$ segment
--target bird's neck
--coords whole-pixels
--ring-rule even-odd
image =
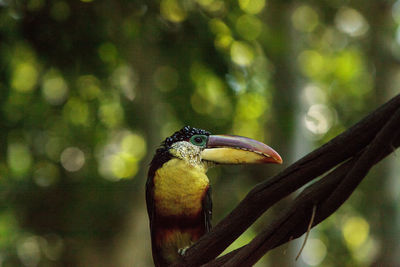
[[[156,211],[157,215],[165,217],[174,216],[191,217],[198,216],[202,210],[202,201],[209,186],[209,181],[206,175],[207,166],[201,165],[193,165],[188,162],[177,158],[174,158],[163,164],[155,173],[154,180],[154,196]]]

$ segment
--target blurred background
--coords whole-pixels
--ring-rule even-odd
[[[162,0],[158,1],[42,0],[0,0],[0,266],[152,266],[149,229],[144,199],[144,187],[149,162],[161,141],[185,125],[202,128],[217,134],[238,134],[264,141],[278,151],[285,160],[283,166],[225,166],[212,169],[209,174],[213,187],[214,225],[233,208],[255,184],[268,178],[346,129],[400,91],[400,1],[384,0],[327,0],[311,1],[269,0]],[[400,204],[399,156],[395,154],[376,166],[353,195],[335,214],[313,230],[299,260],[295,262],[302,240],[281,247],[264,257],[257,266],[400,266]],[[245,244],[290,202],[290,196],[257,221],[230,249]]]

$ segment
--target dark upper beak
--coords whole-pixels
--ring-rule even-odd
[[[206,147],[202,152],[202,159],[222,164],[245,164],[268,163],[275,163],[282,164],[282,159],[278,153],[270,147],[263,143],[249,138],[239,136],[227,135],[210,135]]]

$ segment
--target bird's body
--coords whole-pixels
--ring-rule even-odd
[[[156,242],[156,248],[162,259],[166,259],[167,262],[173,262],[177,260],[179,256],[179,249],[188,247],[206,232],[208,227],[205,224],[205,208],[203,202],[207,195],[209,188],[209,180],[205,173],[205,168],[201,166],[193,166],[184,161],[177,159],[171,159],[155,172],[153,180],[154,185],[153,189],[154,209],[155,214],[154,221],[154,238]]]
[[[216,163],[243,163],[247,160],[242,156],[250,153],[253,140],[230,136],[212,136],[204,130],[193,128],[187,126],[164,141],[151,162],[146,185],[146,200],[150,223],[153,258],[156,266],[168,266],[177,261],[184,251],[202,236],[211,229],[211,217],[212,213],[211,190],[208,178],[206,174],[208,168]],[[247,142],[242,149],[243,155],[236,155],[237,150],[242,148],[232,146],[231,142],[239,139]],[[267,155],[260,155],[264,152],[257,152],[251,163],[265,159]],[[224,145],[230,146],[235,155],[230,159]],[[276,151],[271,162],[277,162],[282,161]],[[221,162],[216,161],[222,155]]]

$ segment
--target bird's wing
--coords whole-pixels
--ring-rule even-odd
[[[151,239],[152,253],[155,266],[157,267],[161,266],[159,259],[158,251],[157,250],[155,240],[155,217],[154,215],[155,211],[153,194],[154,184],[154,180],[153,182],[154,175],[152,175],[148,177],[146,184],[146,201],[147,209],[149,220],[150,225]]]
[[[146,184],[146,201],[147,209],[150,225],[151,238],[152,248],[152,253],[155,265],[156,266],[160,266],[159,257],[157,251],[155,240],[155,232],[156,224],[158,223],[155,214],[154,192],[154,177],[157,170],[166,162],[171,159],[171,155],[167,152],[169,151],[164,147],[160,147],[162,148],[157,149],[156,154],[151,161],[147,179]]]
[[[149,220],[151,236],[151,240],[153,253],[154,256],[154,248],[155,250],[154,243],[154,215],[155,209],[154,204],[153,191],[154,185],[153,178],[155,177],[151,176],[147,178],[146,185],[146,203]]]
[[[202,203],[203,207],[203,213],[204,217],[205,225],[206,232],[209,232],[211,230],[212,226],[211,222],[212,216],[212,205],[211,190],[211,186],[208,187],[210,188],[208,188]]]
[[[153,181],[153,177],[149,177],[147,180],[146,185],[146,203],[148,215],[149,216],[150,226],[151,226],[153,218],[154,213],[154,209],[153,190],[154,185]]]
[[[152,226],[153,222],[155,209],[154,204],[153,192],[154,186],[154,178],[156,171],[157,170],[166,162],[172,157],[170,155],[165,148],[160,148],[156,150],[156,154],[152,160],[150,164],[150,167],[148,173],[148,177],[146,183],[146,200],[147,210],[150,222],[150,227]]]

